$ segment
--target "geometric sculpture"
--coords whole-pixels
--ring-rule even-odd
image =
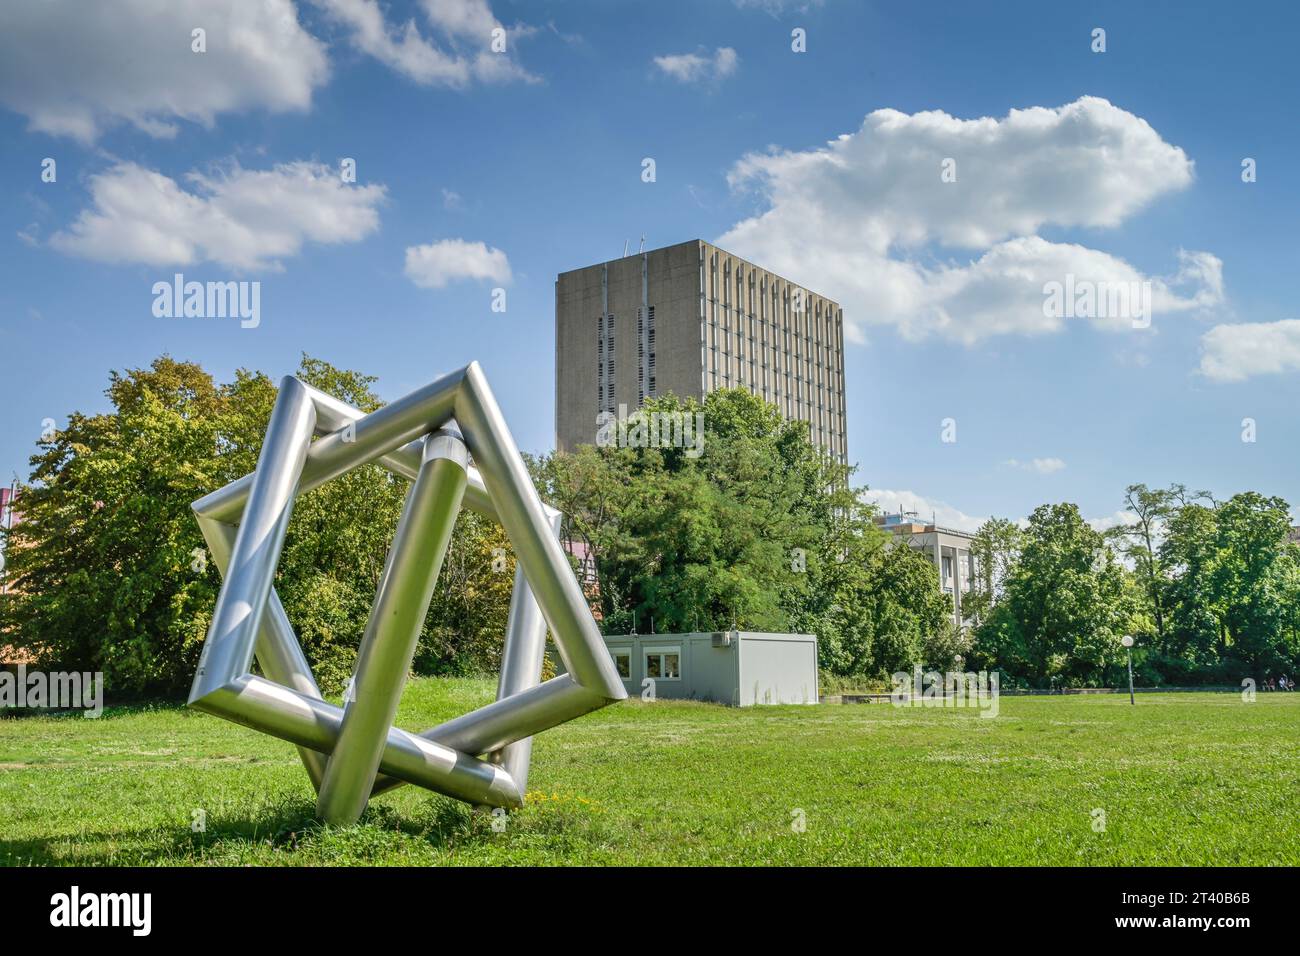
[[[626,697],[626,691],[558,541],[560,514],[542,504],[479,366],[472,364],[368,415],[289,376],[282,381],[255,471],[195,502],[192,506],[223,581],[189,698],[189,706],[295,743],[318,796],[317,815],[329,823],[353,824],[374,794],[408,782],[478,805],[517,807],[524,801],[533,735]],[[272,584],[295,496],[373,460],[411,483],[358,655],[352,693],[342,708],[324,701]],[[417,735],[391,726],[432,592],[461,504],[499,522],[516,551],[517,565],[496,702]],[[541,683],[547,626],[568,673]],[[264,676],[251,674],[254,656]]]

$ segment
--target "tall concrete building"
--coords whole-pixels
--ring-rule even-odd
[[[559,274],[556,283],[556,447],[569,452],[581,444],[595,444],[600,413],[633,412],[645,398],[673,393],[698,399],[717,388],[741,387],[777,406],[786,419],[809,422],[811,440],[841,462],[847,462],[845,414],[842,310],[838,304],[701,240],[693,240]]]

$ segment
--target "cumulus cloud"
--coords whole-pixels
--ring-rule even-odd
[[[1010,459],[1003,463],[1009,467],[1044,475],[1052,474],[1065,469],[1066,465],[1062,459],[1055,457],[1044,457],[1027,460]]]
[[[420,0],[426,32],[412,18],[401,24],[389,24],[377,0],[310,0],[334,21],[347,29],[353,46],[419,84],[463,89],[475,81],[489,83],[538,80],[513,58],[513,41],[536,31],[523,25],[507,30],[492,12],[487,0]],[[501,30],[505,37],[505,51],[493,51],[494,31]]]
[[[1118,226],[1161,196],[1190,185],[1194,166],[1181,149],[1165,142],[1144,120],[1099,98],[1085,97],[1061,107],[1012,110],[1005,118],[958,119],[940,111],[907,114],[887,109],[869,113],[860,129],[817,149],[746,154],[727,175],[734,191],[755,191],[765,209],[728,230],[718,243],[841,301],[849,336],[860,341],[869,324],[892,325],[910,340],[935,335],[969,344],[999,334],[1033,334],[1060,330],[1069,319],[1045,307],[1045,287],[1049,282],[1146,284],[1154,314],[1209,308],[1223,300],[1221,262],[1208,252],[1178,250],[1178,268],[1169,276],[1148,276],[1118,257],[1074,243],[1051,242],[1037,234],[1046,227],[1105,229]],[[1132,316],[1083,315],[1102,328],[1132,327]],[[947,160],[955,182],[943,180]]]
[[[1135,513],[1124,510],[1119,510],[1110,515],[1099,518],[1085,519],[1086,523],[1095,531],[1102,533],[1118,527],[1126,527],[1138,524],[1141,518]]]
[[[671,78],[684,83],[721,80],[733,74],[737,69],[739,58],[735,50],[729,47],[718,47],[711,56],[705,48],[700,48],[699,52],[658,56],[653,58],[653,62],[658,69]]]
[[[473,242],[460,239],[446,239],[427,244],[408,247],[405,252],[405,275],[420,288],[441,288],[456,280],[489,280],[507,285],[512,279],[512,273],[506,253],[482,242]]]
[[[933,520],[940,526],[974,533],[988,519],[969,515],[939,499],[928,498],[908,490],[870,489],[863,494],[863,500],[876,504],[882,513],[916,512],[917,519],[927,524]]]
[[[51,246],[65,253],[104,262],[177,267],[211,261],[238,270],[279,269],[281,259],[298,254],[305,242],[332,244],[357,241],[374,232],[380,223],[377,208],[386,195],[383,185],[344,185],[338,171],[318,163],[301,161],[277,165],[269,170],[247,170],[233,164],[215,173],[190,172],[185,178],[192,190],[161,173],[125,161],[89,178],[92,202],[67,229],[50,237]]]
[[[81,0],[44,0],[7,5],[0,37],[0,103],[28,117],[33,130],[91,142],[107,127],[126,122],[156,137],[174,136],[178,119],[210,125],[219,113],[259,108],[275,112],[309,109],[313,90],[328,79],[328,62],[323,45],[300,26],[293,0],[116,0],[112,3],[86,3]],[[191,51],[191,32],[197,27],[206,30],[206,53]]]
[[[1291,319],[1267,323],[1249,323],[1216,325],[1201,337],[1200,372],[1209,379],[1218,382],[1241,382],[1255,375],[1274,374],[1300,369],[1300,320]]]

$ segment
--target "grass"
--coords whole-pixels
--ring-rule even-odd
[[[538,737],[528,803],[498,834],[485,814],[409,786],[377,798],[358,827],[330,829],[313,820],[314,796],[292,746],[211,717],[172,707],[107,710],[102,718],[30,717],[0,720],[0,864],[154,865],[843,864],[1271,865],[1300,863],[1300,694],[1261,694],[1253,704],[1233,694],[1143,694],[1134,709],[1125,695],[1003,698],[995,720],[971,710],[896,708],[887,704],[731,709],[702,703],[627,701]],[[405,693],[399,725],[418,730],[492,699],[493,686],[484,680],[414,680]],[[207,814],[203,833],[190,828],[197,809]],[[796,809],[804,811],[805,832],[791,829]]]

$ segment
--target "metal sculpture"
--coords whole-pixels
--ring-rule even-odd
[[[224,577],[189,698],[189,706],[295,743],[318,796],[317,815],[329,823],[350,824],[359,819],[371,795],[410,782],[476,805],[515,807],[523,805],[533,735],[626,697],[626,692],[558,541],[560,513],[542,504],[479,366],[472,364],[368,415],[289,376],[282,381],[255,471],[192,504],[214,560]],[[360,647],[352,693],[342,708],[324,701],[272,583],[295,497],[372,460],[412,482]],[[496,702],[417,735],[391,726],[457,514],[462,505],[500,522],[515,549],[517,565]],[[568,673],[540,682],[548,625]],[[264,677],[250,673],[254,655]]]

